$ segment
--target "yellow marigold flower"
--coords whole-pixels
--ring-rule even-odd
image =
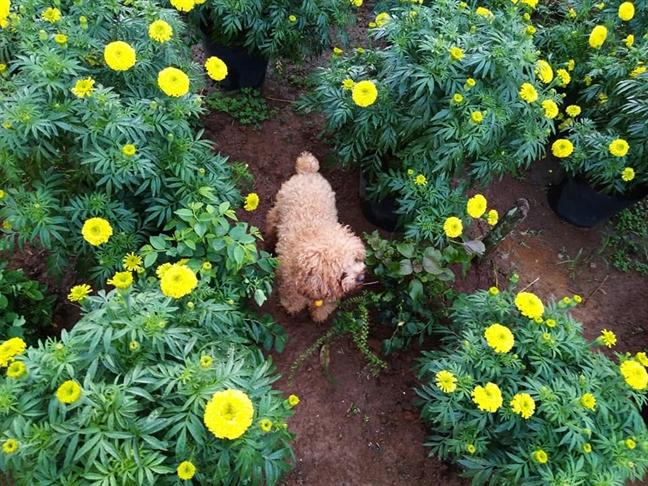
[[[474,453],[476,450],[475,446],[473,444],[469,444],[467,445],[466,446],[466,451],[471,454],[475,454]]]
[[[519,393],[514,396],[510,403],[513,412],[521,416],[525,419],[530,418],[534,414],[535,408],[535,403],[532,397],[527,393]]]
[[[418,174],[414,180],[414,184],[417,185],[425,185],[427,184],[427,180],[425,176],[422,174]]]
[[[487,328],[484,333],[487,343],[496,353],[506,353],[511,350],[514,344],[514,337],[510,329],[497,323],[495,323]]]
[[[483,116],[481,112],[480,111],[476,111],[471,113],[471,120],[475,123],[479,123],[483,120]]]
[[[414,173],[413,169],[408,169],[407,171],[407,175],[411,175],[410,176],[414,174]]]
[[[83,238],[89,243],[94,246],[100,245],[108,241],[113,232],[113,230],[109,222],[102,218],[91,218],[84,222],[82,229]]]
[[[598,338],[602,344],[603,344],[609,348],[616,344],[617,340],[616,336],[613,332],[606,329],[601,330],[601,336]]]
[[[525,13],[524,13],[522,17],[523,19],[523,20],[527,21],[527,22],[531,20],[530,14],[527,12]]]
[[[356,53],[359,54],[363,54],[365,51],[365,49],[361,47],[359,47],[356,49]]]
[[[288,398],[288,403],[292,408],[300,403],[300,401],[299,397],[293,394],[291,394]]]
[[[621,139],[616,139],[609,144],[609,152],[614,156],[618,157],[622,157],[626,155],[629,149],[629,144],[625,140]]]
[[[548,457],[546,452],[541,449],[538,450],[533,453],[533,459],[540,464],[544,464],[548,461]]]
[[[590,443],[585,443],[582,447],[584,452],[587,453],[591,453],[592,449],[592,447]]]
[[[26,371],[26,366],[22,361],[14,361],[10,363],[7,369],[7,377],[17,379],[25,375]]]
[[[626,47],[630,48],[634,43],[634,41],[635,39],[633,34],[629,34],[625,39],[625,43]]]
[[[592,81],[592,78],[589,76],[585,76],[584,80],[584,84],[587,86],[590,86]]]
[[[450,55],[453,60],[458,60],[462,59],[464,56],[463,50],[458,47],[454,46],[450,48]]]
[[[163,273],[160,282],[162,292],[165,296],[175,298],[180,298],[188,294],[197,286],[198,282],[196,275],[189,267],[183,264],[174,264]]]
[[[342,49],[338,47],[334,47],[333,50],[334,55],[338,56],[343,53],[343,51]]]
[[[208,429],[218,438],[224,438],[232,440],[242,436],[252,423],[254,408],[251,400],[243,391],[231,389],[216,392],[206,406],[204,414],[204,422]]]
[[[212,268],[212,263],[209,261],[205,261],[201,266],[201,270],[206,271],[210,271]]]
[[[478,7],[476,10],[476,14],[486,18],[492,21],[494,17],[494,15],[489,9],[482,7]]]
[[[195,4],[195,0],[170,0],[170,3],[179,11],[184,12],[188,12],[192,10]]]
[[[621,20],[625,21],[629,21],[633,18],[635,14],[635,10],[634,6],[631,2],[627,1],[621,4],[618,9],[618,16]]]
[[[61,18],[61,13],[59,9],[50,7],[45,10],[42,15],[42,19],[50,23],[54,24],[58,22]]]
[[[352,99],[357,105],[361,107],[365,107],[369,106],[375,102],[377,98],[378,93],[375,84],[371,81],[367,80],[363,80],[355,84],[352,89]]]
[[[565,110],[565,111],[570,117],[574,117],[579,115],[581,113],[581,109],[580,106],[576,105],[569,105]]]
[[[640,364],[644,366],[648,366],[648,357],[645,352],[637,352],[635,356],[636,359]]]
[[[200,365],[203,369],[207,369],[211,367],[213,360],[210,356],[205,355],[200,358]]]
[[[625,444],[628,449],[635,449],[636,445],[636,443],[633,439],[629,438],[627,440],[626,438]]]
[[[570,59],[567,63],[567,70],[569,71],[573,71],[575,67],[575,61],[572,59]]]
[[[568,85],[571,81],[571,77],[569,73],[566,69],[561,68],[556,71],[556,75],[557,77],[560,81],[560,86],[564,87]]]
[[[116,272],[112,278],[107,280],[107,284],[112,285],[119,289],[124,289],[129,288],[133,281],[133,277],[131,271],[126,271],[122,272]]]
[[[162,43],[169,41],[172,37],[173,33],[173,27],[164,20],[156,20],[149,25],[148,34],[151,39],[157,42]]]
[[[92,292],[92,288],[87,284],[82,284],[74,286],[70,289],[70,292],[67,297],[71,302],[76,302],[81,301],[88,295]]]
[[[56,392],[56,396],[58,400],[62,403],[67,404],[71,404],[75,402],[80,398],[82,391],[81,387],[76,381],[72,380],[68,380],[59,386]]]
[[[142,257],[131,252],[126,254],[122,261],[125,269],[129,271],[138,271],[139,267],[140,269],[143,262]]]
[[[196,470],[195,466],[192,462],[188,461],[184,461],[177,467],[177,473],[180,480],[188,480],[192,479],[195,474]]]
[[[581,405],[591,410],[594,410],[596,405],[596,399],[593,395],[589,393],[586,393],[581,396],[580,401]]]
[[[215,56],[210,56],[205,63],[205,67],[210,78],[216,81],[220,81],[224,79],[228,74],[228,69],[224,61],[219,58]]]
[[[272,422],[268,419],[262,419],[260,422],[259,426],[263,432],[269,432],[272,428]]]
[[[497,287],[490,287],[489,290],[489,294],[493,296],[498,295],[500,291],[499,290]]]
[[[557,139],[552,145],[552,152],[555,157],[562,158],[567,157],[572,154],[573,150],[573,144],[569,140],[565,139]]]
[[[600,25],[596,25],[590,34],[588,42],[592,48],[600,48],[605,41],[607,36],[607,27]]]
[[[459,104],[457,103],[461,103],[463,100],[464,99],[462,95],[458,93],[455,93],[453,96],[453,102]]]
[[[164,274],[174,265],[168,262],[161,265],[156,268],[156,273],[157,277],[161,279],[164,275]]]
[[[4,190],[0,189],[0,200],[4,199],[6,194]]]
[[[115,41],[106,45],[104,51],[104,60],[110,68],[116,71],[125,71],[133,67],[136,62],[136,52],[128,43],[121,41]]]
[[[127,144],[122,147],[122,151],[125,156],[129,157],[133,156],[136,152],[136,147],[132,144]]]
[[[529,25],[525,28],[525,32],[529,35],[533,35],[536,33],[536,29],[534,26],[530,25]]]
[[[368,27],[372,29],[376,27],[377,27],[376,23],[374,22],[369,22]]]
[[[14,357],[23,353],[26,348],[26,344],[24,340],[18,337],[8,339],[0,344],[0,367],[5,367],[14,360]]]
[[[633,78],[638,76],[646,71],[646,67],[644,66],[639,66],[633,70],[630,74],[630,77],[634,77]]]
[[[59,33],[54,36],[54,38],[55,42],[60,45],[62,45],[66,44],[68,39],[67,35]]]
[[[181,70],[173,67],[167,67],[159,72],[157,81],[160,88],[166,95],[173,97],[181,97],[188,93],[190,86],[190,81],[188,75]]]
[[[297,17],[294,15],[289,15],[288,19],[289,21],[289,22],[293,23],[297,21]]]
[[[489,381],[484,387],[480,386],[476,386],[471,393],[473,402],[477,405],[480,410],[495,413],[502,405],[503,399],[501,391],[497,385]]]
[[[521,3],[525,4],[532,8],[532,9],[535,8],[538,2],[538,0],[521,0]]]
[[[545,99],[547,100],[542,101],[541,105],[544,110],[544,114],[547,118],[552,119],[556,117],[559,113],[559,109],[557,105],[554,101],[550,99]]]
[[[492,226],[496,225],[498,222],[499,217],[498,214],[497,210],[493,209],[492,209],[488,211],[487,216],[487,223]]]
[[[132,351],[137,351],[139,348],[140,347],[139,342],[134,340],[129,343],[129,349]]]
[[[620,371],[628,385],[637,390],[642,390],[648,386],[648,374],[646,371],[645,367],[635,360],[625,360],[620,366]]]
[[[5,454],[11,454],[15,452],[19,449],[19,443],[14,439],[7,439],[3,444],[2,449]]]
[[[375,24],[379,27],[380,27],[386,24],[390,18],[389,14],[384,12],[379,14],[378,14],[375,19]]]
[[[244,208],[246,211],[251,211],[255,210],[258,206],[259,202],[259,196],[255,193],[249,193],[246,197],[245,199]]]
[[[528,292],[519,292],[515,298],[515,304],[521,314],[531,319],[542,316],[544,312],[544,306],[540,298],[538,298],[535,294]]]
[[[354,87],[355,83],[352,79],[348,78],[342,82],[342,88],[347,91],[350,90]]]
[[[95,81],[93,78],[89,77],[84,79],[78,80],[75,85],[75,87],[71,88],[71,92],[78,98],[90,97],[95,89],[94,87]]]
[[[567,16],[570,18],[575,18],[577,14],[576,15],[576,11],[572,8],[570,8]]]
[[[520,89],[519,94],[521,98],[528,103],[532,103],[538,99],[538,94],[535,88],[532,84],[528,83],[523,83]]]
[[[463,228],[462,221],[457,217],[452,216],[446,219],[444,223],[443,228],[445,233],[448,237],[453,238],[460,236],[462,234]]]
[[[435,374],[436,381],[435,382],[436,386],[440,389],[445,393],[451,393],[455,391],[457,387],[457,378],[451,372],[446,370],[443,370]]]
[[[538,60],[536,64],[535,72],[537,76],[540,81],[546,84],[550,83],[553,80],[554,74],[552,69],[548,62],[544,60]]]
[[[466,81],[466,86],[470,88],[470,87],[474,87],[476,84],[476,83],[475,79],[471,78],[468,78]]]
[[[479,218],[485,213],[487,206],[487,201],[485,197],[481,194],[477,194],[469,199],[467,203],[467,213],[473,218]]]

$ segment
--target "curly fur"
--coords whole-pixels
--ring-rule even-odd
[[[266,236],[270,244],[274,244],[279,264],[277,272],[278,291],[281,304],[290,314],[296,313],[307,307],[313,320],[317,322],[324,321],[336,307],[336,301],[349,292],[361,286],[364,279],[365,248],[361,240],[347,226],[339,225],[334,193],[329,183],[319,172],[319,163],[311,153],[303,152],[296,161],[296,174],[283,184],[276,196],[275,204],[267,214],[266,227]],[[322,301],[322,306],[316,306],[315,301]]]

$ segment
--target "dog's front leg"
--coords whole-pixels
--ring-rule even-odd
[[[336,301],[330,301],[328,302],[324,301],[320,306],[316,305],[316,303],[312,302],[309,303],[309,310],[312,320],[316,322],[321,322],[325,321],[332,312],[336,309],[337,305]]]

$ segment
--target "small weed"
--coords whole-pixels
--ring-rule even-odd
[[[557,264],[567,264],[568,266],[570,276],[572,280],[576,280],[576,271],[579,264],[583,263],[581,259],[583,252],[583,248],[580,248],[578,252],[574,258],[570,258],[566,250],[563,246],[559,252],[565,257]]]
[[[243,125],[251,125],[257,130],[262,130],[262,122],[269,120],[279,112],[276,108],[270,109],[258,90],[253,88],[242,88],[241,90],[231,93],[224,93],[220,91],[216,91],[207,97],[205,101],[208,107],[214,111],[226,113]]]
[[[610,259],[613,266],[620,271],[636,271],[642,274],[648,274],[648,201],[642,201],[631,208],[624,210],[612,221],[612,230],[604,238],[601,251],[607,249],[611,254]]]

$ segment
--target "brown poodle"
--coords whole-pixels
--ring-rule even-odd
[[[312,319],[317,322],[323,322],[336,309],[336,301],[349,292],[360,287],[364,280],[365,260],[365,248],[362,242],[349,228],[338,223],[335,195],[328,181],[318,173],[320,163],[311,153],[303,152],[296,161],[296,174],[283,184],[276,196],[275,204],[267,214],[266,233],[269,244],[276,244],[276,252],[279,262],[277,273],[278,291],[281,304],[288,313],[294,314],[308,307]]]

